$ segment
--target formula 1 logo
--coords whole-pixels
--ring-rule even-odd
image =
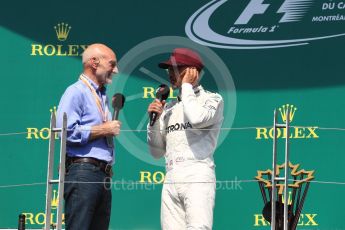
[[[337,37],[345,35],[343,24],[345,20],[345,1],[341,0],[332,1],[330,6],[329,0],[327,2],[312,0],[283,0],[279,1],[267,0],[250,0],[242,2],[231,0],[213,0],[201,8],[192,15],[186,23],[185,30],[188,37],[194,41],[204,45],[220,48],[235,49],[256,49],[286,47],[292,46],[305,45],[312,41]]]
[[[284,22],[299,21],[301,18],[309,8],[313,0],[286,0],[281,6],[278,10],[277,13],[284,13],[283,16],[279,22],[280,23]],[[256,14],[264,14],[270,5],[271,4],[263,4],[264,0],[251,0],[245,9],[236,21],[234,25],[241,24],[247,24],[252,17]]]

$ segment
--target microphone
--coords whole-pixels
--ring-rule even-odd
[[[167,99],[170,93],[170,89],[167,85],[163,84],[162,84],[157,88],[156,93],[156,97],[159,101],[163,102],[162,101]],[[155,112],[150,112],[149,114],[150,122],[150,126],[153,126],[157,118],[157,115],[159,115]]]
[[[112,120],[118,120],[119,112],[123,107],[125,102],[125,96],[123,94],[117,93],[113,95],[112,100],[112,106],[114,110],[114,111],[113,115]],[[107,136],[106,140],[109,147],[114,147],[113,140],[114,139],[110,136]]]
[[[112,100],[112,106],[114,110],[114,111],[113,115],[112,120],[117,120],[119,115],[119,111],[123,108],[125,101],[125,96],[123,94],[117,93],[113,95]]]

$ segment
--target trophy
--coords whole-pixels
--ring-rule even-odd
[[[299,170],[299,164],[294,165],[289,161],[289,168],[290,173],[288,181],[288,194],[284,194],[284,190],[285,184],[281,182],[284,180],[279,180],[275,183],[276,189],[275,189],[277,198],[275,202],[275,230],[284,230],[284,201],[286,201],[285,196],[289,196],[288,202],[288,230],[295,230],[297,226],[298,222],[305,200],[309,187],[310,181],[314,179],[314,171]],[[272,177],[279,178],[281,171],[284,171],[285,167],[285,163],[276,166],[276,170],[275,175],[272,174],[273,170],[268,169],[264,171],[259,171],[255,178],[258,182],[264,203],[264,207],[262,213],[265,219],[270,223],[272,222]]]

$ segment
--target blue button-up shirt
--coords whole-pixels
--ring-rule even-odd
[[[102,124],[103,122],[101,114],[98,108],[94,97],[89,87],[79,79],[77,82],[67,88],[60,101],[57,113],[57,127],[62,127],[63,112],[67,114],[67,144],[66,151],[68,156],[75,157],[91,157],[109,162],[114,162],[114,148],[108,146],[106,138],[101,138],[90,140],[91,126]],[[85,79],[89,81],[91,85],[96,91],[101,100],[103,108],[106,107],[108,111],[108,120],[111,120],[111,114],[108,108],[108,101],[106,95],[105,88],[100,89],[95,83],[84,75]]]

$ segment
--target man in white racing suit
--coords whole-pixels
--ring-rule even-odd
[[[177,100],[167,104],[163,101],[156,100],[149,105],[148,112],[154,112],[158,114],[158,119],[153,126],[148,125],[147,137],[151,154],[156,158],[165,157],[166,161],[166,176],[162,191],[161,204],[161,225],[163,230],[206,229],[212,229],[216,187],[215,166],[213,156],[223,119],[223,100],[220,95],[206,91],[199,84],[199,74],[203,67],[202,60],[196,52],[185,48],[177,48],[173,52],[169,60],[158,65],[162,68],[168,69],[170,80],[172,87],[180,89],[180,93]]]

